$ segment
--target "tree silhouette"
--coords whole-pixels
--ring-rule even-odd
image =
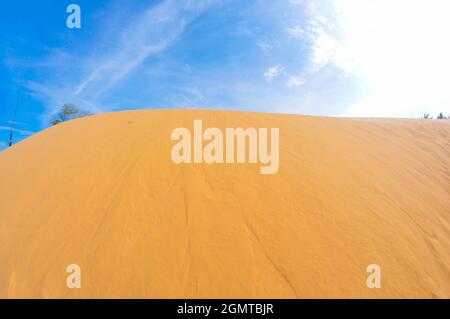
[[[440,115],[437,116],[437,119],[446,119],[446,118],[442,112],[438,114]]]

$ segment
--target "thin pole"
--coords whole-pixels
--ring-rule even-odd
[[[9,143],[9,147],[11,147],[13,142],[13,134],[15,123],[17,112],[19,104],[19,95],[18,93],[16,104],[14,113],[13,120],[11,124],[10,138]]]

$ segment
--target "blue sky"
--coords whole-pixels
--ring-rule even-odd
[[[339,116],[418,117],[424,113],[450,112],[450,94],[448,76],[450,72],[448,34],[450,24],[446,16],[450,6],[446,0],[378,0],[324,0],[320,1],[298,0],[179,0],[175,1],[67,0],[1,0],[0,8],[0,150],[8,143],[10,122],[18,99],[19,107],[14,138],[15,142],[49,126],[50,119],[63,103],[70,102],[85,110],[97,113],[129,109],[174,108],[208,108]],[[73,2],[81,7],[81,29],[68,29],[66,7]]]

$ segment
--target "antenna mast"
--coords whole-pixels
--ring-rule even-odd
[[[10,138],[9,141],[9,147],[11,147],[13,142],[13,134],[15,123],[17,112],[19,104],[19,95],[18,93],[16,104],[14,113],[13,120],[11,124]]]

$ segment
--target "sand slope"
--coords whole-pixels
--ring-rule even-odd
[[[221,111],[193,111],[168,110],[123,112],[95,116],[72,121],[48,129],[0,153],[0,297],[277,297],[450,297],[450,121],[340,119]],[[194,119],[202,119],[205,127],[280,127],[280,169],[276,175],[259,175],[259,164],[191,164],[177,165],[171,161],[170,152],[174,142],[170,140],[171,130],[182,126],[191,128]],[[66,266],[71,263],[80,264],[82,272],[82,289],[66,288]],[[373,263],[380,264],[382,273],[382,289],[368,289],[366,267]]]

